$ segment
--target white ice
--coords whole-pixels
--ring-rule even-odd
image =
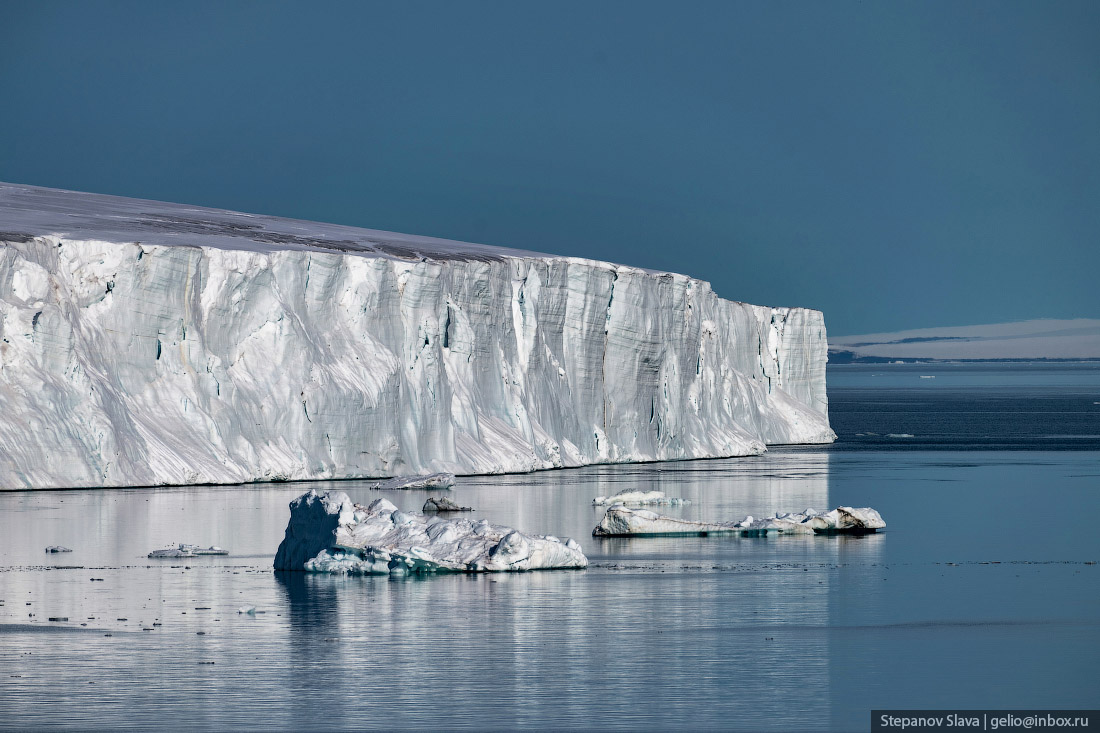
[[[691,503],[681,498],[673,497],[667,497],[664,492],[655,490],[649,491],[625,490],[619,492],[612,496],[599,496],[593,500],[593,504],[599,506],[619,503],[630,505],[657,505],[678,506]]]
[[[749,516],[738,522],[700,522],[664,516],[648,510],[630,508],[620,503],[609,507],[600,523],[593,531],[594,536],[731,534],[747,536],[760,536],[772,533],[781,534],[848,533],[873,532],[886,526],[878,512],[871,508],[839,507],[829,512],[817,512],[811,508],[799,513],[777,513],[773,516],[759,519]]]
[[[216,546],[204,548],[199,546],[188,544],[180,544],[175,547],[151,551],[148,555],[149,558],[186,558],[207,555],[229,555],[228,551]]]
[[[831,442],[825,386],[826,332],[820,311],[757,306],[719,298],[704,280],[602,262],[325,224],[0,183],[0,446],[0,490],[358,478],[436,473],[489,474],[604,463],[738,456],[761,453],[770,444]],[[779,264],[759,277],[782,278],[785,265]]]
[[[492,572],[587,567],[588,561],[574,540],[550,536],[528,535],[511,528],[467,519],[446,520],[438,517],[402,511],[385,499],[377,499],[366,507],[354,504],[344,492],[330,492],[320,495],[312,490],[291,502],[291,517],[274,562],[275,570],[304,570],[312,572],[359,574],[400,574],[446,572]]]

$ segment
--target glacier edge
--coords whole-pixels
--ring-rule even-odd
[[[831,442],[825,387],[826,335],[822,313],[810,309],[762,307],[721,299],[700,279],[587,260],[458,244],[416,256],[378,244],[379,232],[21,186],[16,208],[10,186],[0,189],[0,489],[159,485],[373,477],[444,472],[460,474],[506,473],[601,463],[722,457],[757,454],[769,444]],[[325,236],[370,236],[371,251],[312,246],[303,229]],[[170,236],[137,225],[140,216],[204,223]],[[27,208],[44,191],[55,209],[79,212],[79,227]]]

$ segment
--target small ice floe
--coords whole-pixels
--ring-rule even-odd
[[[435,516],[403,512],[386,499],[377,499],[368,506],[356,505],[344,492],[331,492],[320,495],[312,490],[291,502],[289,523],[274,562],[275,570],[304,570],[312,572],[359,574],[397,574],[448,572],[494,572],[562,568],[585,568],[588,562],[578,543],[550,536],[528,535],[511,528],[463,518],[448,520]]]
[[[449,489],[454,485],[455,477],[453,473],[436,473],[431,475],[403,476],[395,477],[387,480],[373,483],[368,488],[375,490]]]
[[[911,438],[916,437],[912,434],[906,433],[890,433],[885,436],[891,438]]]
[[[463,507],[444,497],[431,497],[425,503],[422,508],[422,512],[462,512],[473,511],[472,507]]]
[[[237,611],[238,614],[245,615],[256,615],[256,606],[241,606]]]
[[[614,504],[639,505],[655,505],[678,506],[690,504],[690,501],[675,497],[667,497],[663,491],[647,491],[625,490],[609,497],[605,496],[596,497],[592,503],[597,506]]]
[[[934,375],[920,375],[921,380],[922,379],[934,379],[937,377]]]
[[[186,558],[204,555],[229,555],[228,551],[216,546],[205,548],[189,544],[180,544],[176,547],[167,548],[153,551],[148,554],[148,558]]]
[[[699,522],[664,516],[648,510],[634,509],[618,504],[608,508],[603,519],[593,532],[595,536],[697,535],[728,534],[751,537],[775,534],[855,534],[872,533],[887,526],[878,512],[871,508],[840,507],[828,512],[817,512],[811,508],[801,513],[776,514],[770,517],[757,519],[749,516],[738,522]]]
[[[61,546],[49,546],[45,548],[45,553],[66,553],[73,551],[69,548]]]

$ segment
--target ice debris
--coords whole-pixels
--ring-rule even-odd
[[[472,507],[463,507],[444,497],[431,497],[425,503],[422,508],[422,512],[460,512],[473,511]]]
[[[631,509],[619,503],[608,508],[603,519],[593,532],[593,536],[658,535],[687,535],[732,534],[744,536],[765,536],[771,533],[782,534],[827,534],[848,533],[852,534],[871,533],[886,526],[878,512],[871,508],[839,507],[826,513],[808,509],[801,513],[777,513],[770,517],[756,519],[750,515],[738,522],[699,522],[664,516],[648,510]]]
[[[386,499],[377,499],[368,506],[356,505],[344,492],[329,492],[321,495],[312,490],[291,502],[291,517],[274,562],[275,569],[354,574],[396,574],[444,572],[493,572],[561,568],[585,568],[588,562],[578,543],[551,536],[526,535],[512,528],[466,519],[445,520],[437,516],[403,512]]]
[[[368,488],[376,490],[405,490],[428,489],[449,489],[454,485],[455,476],[451,473],[436,473],[428,475],[408,476],[400,476],[371,484]]]
[[[204,555],[229,555],[228,551],[216,546],[205,548],[189,544],[180,544],[176,547],[168,548],[153,551],[148,554],[148,558],[186,558]]]
[[[625,490],[609,497],[600,496],[593,500],[593,504],[598,506],[615,504],[644,505],[656,505],[679,506],[691,503],[690,501],[675,497],[667,497],[663,491],[647,491]]]
[[[45,548],[45,553],[66,553],[73,551],[69,548],[61,546],[49,546]]]

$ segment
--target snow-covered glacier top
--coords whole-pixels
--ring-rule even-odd
[[[758,454],[769,444],[831,442],[825,387],[826,333],[820,311],[763,307],[718,298],[704,280],[602,262],[304,221],[0,183],[0,489],[144,485],[511,472],[600,463]],[[781,266],[761,277],[783,277]]]
[[[439,259],[465,259],[550,256],[527,251],[421,236],[155,201],[7,183],[0,183],[0,240],[52,235],[67,239],[168,246],[198,246],[269,253],[280,250],[349,253],[402,260]]]

